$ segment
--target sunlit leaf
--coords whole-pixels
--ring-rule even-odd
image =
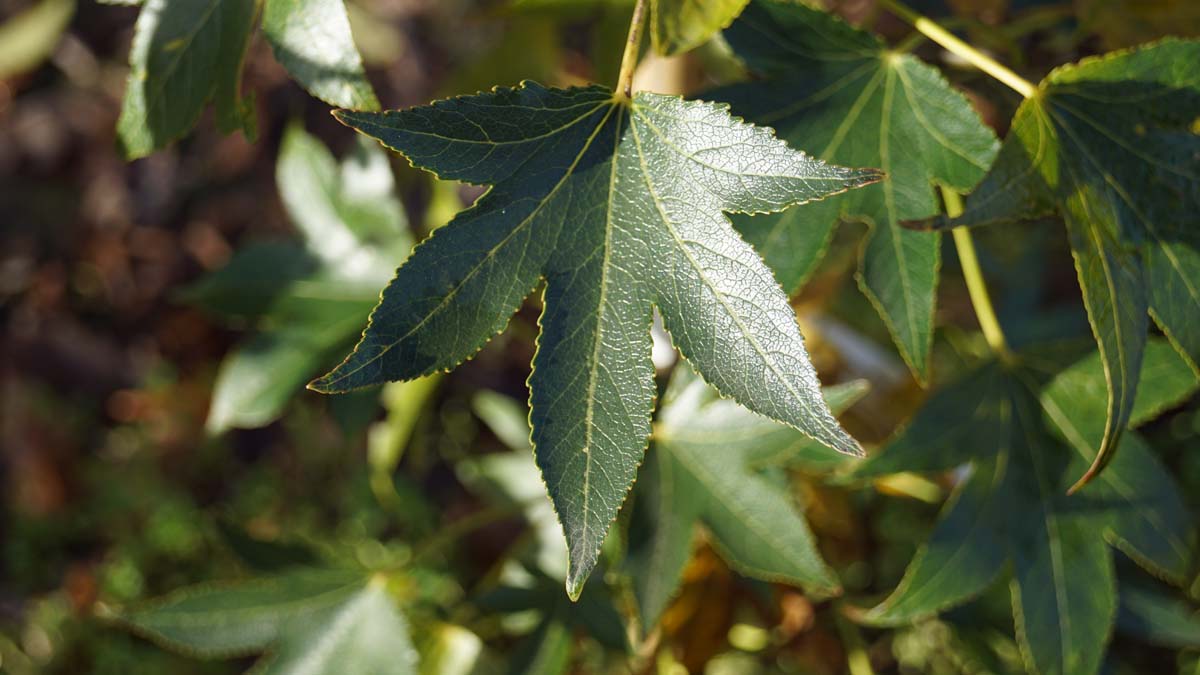
[[[526,82],[523,86],[384,114],[341,111],[338,118],[444,178],[494,186],[486,195],[419,246],[384,293],[358,346],[342,365],[310,385],[319,391],[340,392],[389,380],[408,379],[458,365],[502,329],[528,293],[545,278],[544,307],[531,384],[533,436],[537,460],[566,533],[570,560],[567,590],[575,597],[595,564],[600,546],[632,483],[649,435],[654,390],[650,332],[652,307],[657,306],[682,353],[719,389],[753,410],[789,424],[846,453],[861,452],[826,409],[791,307],[761,259],[734,232],[723,212],[767,213],[875,181],[877,173],[829,166],[792,150],[766,130],[732,119],[723,106],[646,93],[628,101],[599,86],[558,91]]]

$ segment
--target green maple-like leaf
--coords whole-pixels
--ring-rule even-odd
[[[297,126],[289,127],[283,137],[277,167],[277,180],[284,208],[301,235],[304,247],[276,243],[252,245],[238,252],[228,265],[191,286],[184,297],[217,314],[255,320],[261,330],[224,359],[216,380],[207,423],[210,432],[219,433],[234,427],[259,427],[274,420],[305,382],[343,352],[356,338],[396,260],[402,260],[411,247],[403,209],[394,195],[394,180],[386,153],[375,144],[364,142],[340,164],[320,142]]]
[[[641,92],[630,101],[598,86],[559,90],[530,84],[388,113],[339,112],[339,119],[444,178],[494,186],[477,203],[419,245],[385,291],[358,346],[342,365],[310,386],[323,392],[341,391],[451,368],[468,358],[505,325],[520,303],[543,278],[546,282],[539,346],[530,380],[534,453],[565,531],[570,555],[567,589],[574,597],[593,567],[599,547],[632,482],[648,438],[654,394],[650,331],[652,307],[657,306],[679,349],[716,388],[755,411],[791,425],[846,453],[861,451],[827,410],[788,300],[754,250],[737,236],[723,212],[768,212],[872,182],[878,173],[830,166],[792,150],[769,131],[732,119],[724,106]]]
[[[1099,357],[1093,353],[1044,384],[1036,369],[990,364],[934,395],[905,432],[855,472],[859,477],[907,470],[943,470],[970,462],[971,472],[949,500],[929,540],[916,555],[895,593],[864,616],[881,624],[901,623],[938,612],[978,595],[1006,569],[1012,570],[1011,589],[1019,641],[1030,668],[1037,672],[1087,675],[1098,671],[1113,625],[1118,602],[1110,543],[1157,575],[1180,584],[1186,580],[1196,543],[1191,518],[1169,474],[1135,432],[1124,435],[1121,454],[1088,492],[1073,496],[1063,494],[1072,476],[1095,457],[1094,443],[1103,432],[1105,416],[1104,379]],[[1196,389],[1197,380],[1169,345],[1153,341],[1147,351],[1141,378],[1150,396],[1140,399],[1130,418],[1134,424],[1143,422]]]
[[[1200,361],[1200,225],[1200,139],[1192,126],[1200,111],[1200,42],[1171,40],[1134,50],[1112,54],[1056,69],[1020,107],[994,167],[969,200],[963,217],[937,226],[974,225],[1026,219],[1059,212],[1065,220],[1081,288],[1109,385],[1108,416],[1096,458],[1076,487],[1095,476],[1111,458],[1134,407],[1137,376],[1148,329],[1148,312],[1195,369]]]
[[[651,631],[678,588],[686,562],[691,555],[694,525],[702,524],[712,533],[714,544],[731,567],[754,578],[797,585],[817,596],[839,592],[839,581],[820,556],[806,522],[789,494],[783,475],[762,470],[800,458],[828,464],[847,457],[819,445],[793,429],[759,416],[729,400],[723,399],[684,365],[674,375],[654,429],[654,440],[636,490],[634,521],[628,567],[631,572],[644,630]],[[826,398],[837,413],[865,394],[864,383],[858,382],[826,390]]]
[[[387,593],[383,578],[368,578],[359,573],[327,570],[300,570],[230,586],[201,586],[183,589],[154,604],[119,617],[131,629],[165,647],[194,657],[215,659],[266,653],[254,671],[263,675],[361,673],[404,675],[417,673],[417,655],[409,637],[406,622]]]
[[[173,0],[148,0],[138,17],[130,58],[131,69],[117,130],[124,153],[129,160],[145,156],[186,133],[196,122],[209,100],[215,100],[218,126],[227,133],[241,128],[251,138],[255,132],[252,102],[240,97],[241,69],[257,10],[256,0],[212,0],[208,3]]]
[[[688,51],[705,43],[715,34],[729,25],[746,6],[749,0],[652,0],[650,21],[652,45],[659,54],[672,55]]]
[[[824,12],[784,0],[755,0],[724,35],[738,56],[767,79],[718,90],[712,96],[732,103],[734,111],[755,122],[774,126],[782,138],[824,160],[852,166],[879,166],[886,174],[878,185],[768,217],[735,221],[741,232],[757,247],[787,290],[796,290],[817,265],[839,218],[865,220],[872,227],[861,251],[858,283],[885,321],[903,357],[919,380],[927,380],[940,256],[938,234],[902,229],[901,222],[935,215],[939,208],[934,183],[965,191],[975,186],[990,166],[999,144],[963,95],[954,90],[936,70],[911,55],[889,50],[879,39]]]
[[[379,103],[365,75],[361,58],[353,40],[349,21],[343,0],[266,0],[263,20],[263,30],[274,51],[277,60],[314,96],[332,105],[353,109],[374,110],[379,109]]]

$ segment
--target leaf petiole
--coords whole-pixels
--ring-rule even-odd
[[[976,253],[970,230],[966,227],[956,227],[951,230],[963,273],[977,318],[987,343],[998,357],[1007,363],[1011,363],[1015,358],[1008,345],[994,310]],[[946,207],[947,215],[953,219],[964,212],[961,197],[955,190],[940,187]]]
[[[954,54],[1021,94],[1025,98],[1031,98],[1036,92],[1035,85],[1000,63],[958,38],[936,22],[920,14],[897,0],[880,0],[880,4],[914,27],[919,32]]]
[[[645,23],[645,12],[648,0],[638,0],[633,12],[629,33],[623,54],[616,90],[616,96],[628,101],[632,96],[632,82],[639,55],[642,36],[642,30]]]

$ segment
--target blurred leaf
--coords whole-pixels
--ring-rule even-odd
[[[520,505],[534,536],[536,565],[550,578],[565,580],[567,572],[566,550],[563,544],[563,531],[551,502],[545,495],[545,485],[533,459],[533,451],[529,439],[528,408],[509,398],[492,392],[481,391],[472,399],[472,407],[476,413],[500,439],[510,446],[512,453],[495,453],[467,460],[459,465],[460,474],[468,485],[490,488],[511,504]]]
[[[591,581],[587,587],[589,591],[581,595],[578,601],[570,601],[562,594],[560,580],[539,573],[532,576],[526,574],[519,581],[490,590],[477,598],[478,605],[491,612],[514,613],[535,610],[541,615],[543,621],[548,619],[565,625],[573,631],[582,631],[604,646],[627,653],[630,647],[621,615],[616,608],[609,588],[599,581]]]
[[[1169,35],[1192,37],[1200,34],[1200,4],[1192,0],[1074,0],[1076,14],[1084,28],[1101,36],[1106,48],[1113,49],[1132,46]]]
[[[714,545],[731,567],[751,577],[801,586],[814,596],[828,596],[841,590],[837,578],[822,560],[806,522],[785,487],[748,467],[767,458],[776,462],[791,459],[791,452],[807,452],[829,461],[837,452],[823,447],[816,449],[802,433],[752,413],[731,401],[722,399],[687,367],[680,366],[672,379],[654,430],[654,440],[636,490],[628,567],[633,579],[644,631],[649,634],[680,585],[683,569],[691,554],[694,523],[702,523],[713,533]],[[843,388],[829,403],[835,411],[852,401],[855,394]]]
[[[308,546],[295,543],[263,540],[253,537],[241,528],[224,520],[218,520],[217,525],[221,538],[234,554],[251,569],[260,573],[279,573],[292,568],[317,566],[320,562],[320,557]]]
[[[1043,673],[1088,674],[1097,671],[1112,628],[1117,602],[1112,555],[1105,542],[1117,546],[1156,575],[1182,582],[1189,568],[1195,538],[1191,520],[1171,477],[1136,433],[1125,434],[1121,454],[1093,486],[1070,498],[1064,494],[1071,475],[1095,456],[1089,441],[1104,432],[1103,372],[1094,354],[1069,368],[1043,388],[1043,374],[991,363],[937,393],[896,440],[859,467],[858,476],[906,470],[944,470],[969,462],[973,469],[949,500],[932,535],[913,560],[899,586],[887,600],[864,615],[868,621],[888,625],[903,623],[952,607],[980,593],[1011,564],[1014,608],[1019,640],[1035,671]],[[1142,378],[1163,388],[1143,409],[1147,417],[1165,401],[1175,401],[1196,387],[1195,378],[1159,377],[1179,364],[1179,357],[1163,344],[1148,351]]]
[[[383,283],[389,280],[412,246],[403,209],[395,194],[395,181],[387,155],[375,144],[363,139],[340,166],[324,144],[294,123],[285,130],[277,165],[276,180],[283,203],[293,223],[301,234],[307,248],[334,276]]]
[[[452,72],[438,89],[445,96],[476,93],[490,89],[498,82],[508,82],[528,79],[547,84],[555,84],[562,80],[563,51],[560,43],[559,24],[550,18],[538,16],[522,16],[518,14],[507,21],[497,41],[479,53],[473,55]]]
[[[0,25],[0,82],[35,68],[52,54],[75,11],[75,0],[41,0],[38,4],[12,17]]]
[[[999,143],[965,97],[953,88],[937,70],[911,55],[893,51],[879,39],[817,9],[781,0],[755,0],[725,34],[735,53],[768,79],[718,90],[712,96],[732,102],[735,113],[757,123],[774,126],[782,138],[824,160],[851,166],[878,166],[886,173],[880,184],[762,218],[737,219],[737,225],[773,268],[786,290],[795,291],[812,272],[824,253],[834,226],[841,217],[861,220],[872,226],[859,258],[859,285],[881,315],[912,372],[922,383],[928,380],[940,255],[939,235],[903,229],[901,222],[935,215],[939,209],[934,182],[966,192],[982,178],[996,153]]]
[[[390,383],[383,388],[382,401],[387,413],[387,419],[372,429],[368,442],[368,460],[373,470],[382,474],[389,475],[395,470],[429,400],[436,391],[441,379],[440,373],[404,382]]]
[[[1039,85],[1037,95],[1022,103],[992,171],[969,199],[963,217],[937,226],[985,224],[1035,218],[1057,210],[1064,218],[1084,300],[1106,374],[1109,394],[1106,426],[1097,446],[1096,458],[1076,487],[1096,476],[1112,458],[1131,415],[1150,314],[1194,368],[1200,361],[1200,262],[1200,162],[1200,138],[1190,129],[1200,110],[1200,41],[1167,40],[1135,50],[1115,53],[1058,68]]]
[[[210,98],[215,101],[218,126],[225,134],[240,129],[253,140],[256,125],[252,101],[240,96],[241,70],[257,9],[256,0],[214,0],[207,2],[168,0],[147,0],[138,17],[130,58],[130,71],[117,130],[125,158],[136,159],[148,155],[188,132],[195,124]]]
[[[309,385],[320,392],[339,392],[394,380],[405,380],[459,365],[503,329],[526,295],[546,278],[538,348],[530,381],[536,458],[567,536],[569,555],[568,594],[576,596],[596,563],[602,542],[633,482],[647,439],[655,392],[649,327],[656,306],[681,350],[722,391],[755,410],[791,424],[843,452],[858,454],[862,449],[837,424],[824,403],[791,306],[759,256],[734,233],[723,211],[767,212],[875,181],[877,172],[829,166],[791,150],[768,131],[735,121],[723,106],[642,92],[629,101],[600,86],[552,90],[528,81],[521,86],[388,113],[338,112],[341,121],[408,155],[411,162],[445,178],[494,187],[420,245],[384,291],[358,346],[339,367]]]
[[[651,15],[650,20],[652,41],[655,51],[663,55],[672,55],[682,53],[698,47],[731,23],[746,6],[750,0],[651,0]]]
[[[278,417],[287,403],[316,371],[336,357],[354,338],[370,310],[369,303],[348,303],[341,311],[310,317],[312,322],[281,329],[261,332],[240,344],[222,362],[215,383],[206,426],[210,433],[217,434],[232,428],[253,428],[266,425]]]
[[[496,664],[491,663],[484,651],[484,645],[479,636],[462,626],[440,623],[429,632],[433,633],[422,646],[420,671],[421,675],[468,675],[495,672]]]
[[[1200,608],[1186,600],[1178,591],[1172,592],[1158,584],[1152,585],[1148,582],[1130,583],[1123,578],[1120,595],[1120,609],[1117,619],[1117,628],[1121,633],[1133,636],[1152,644],[1180,649],[1187,648],[1200,649]]]
[[[276,58],[299,83],[314,96],[332,105],[350,109],[378,110],[379,103],[363,70],[362,60],[354,43],[349,20],[343,0],[266,0],[263,21],[263,31],[272,47]]]
[[[254,672],[264,675],[367,673],[404,675],[417,672],[417,657],[404,620],[386,592],[382,578],[366,579],[354,573],[308,570],[226,586],[199,586],[178,591],[158,602],[122,616],[121,621],[136,632],[168,648],[200,658],[226,658],[269,651]]]
[[[516,647],[509,663],[508,672],[514,675],[554,675],[566,672],[569,664],[573,638],[569,627],[555,614],[550,614],[544,618],[536,630]]]
[[[307,380],[352,342],[378,298],[378,285],[385,283],[411,247],[403,211],[394,194],[395,186],[388,158],[377,146],[360,144],[340,166],[319,141],[294,124],[285,131],[277,167],[277,181],[285,207],[303,238],[305,250],[286,244],[265,244],[241,250],[226,267],[198,282],[185,293],[185,298],[217,313],[258,318],[262,332],[236,348],[222,363],[215,385],[207,426],[212,434],[236,427],[260,427],[274,420]]]
[[[476,414],[501,441],[514,451],[532,453],[528,407],[520,402],[506,396],[490,391],[479,391],[472,400],[472,408]]]

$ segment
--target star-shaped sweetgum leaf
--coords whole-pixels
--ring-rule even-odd
[[[1021,365],[989,363],[933,395],[905,431],[854,472],[858,478],[908,471],[936,471],[969,464],[972,470],[949,499],[929,540],[921,547],[892,596],[862,616],[866,621],[886,625],[905,623],[967,602],[1008,571],[1019,645],[1032,673],[1090,675],[1098,671],[1117,616],[1117,591],[1111,545],[1159,577],[1182,585],[1189,577],[1197,540],[1193,521],[1172,478],[1145,441],[1133,431],[1123,435],[1120,454],[1089,490],[1069,497],[1064,491],[1072,479],[1095,458],[1095,445],[1105,426],[1105,383],[1100,357],[1095,352],[1054,375],[1046,372],[1062,360],[1024,357]],[[1140,375],[1144,391],[1132,413],[1132,424],[1144,423],[1197,390],[1197,379],[1170,346],[1161,341],[1150,342]]]
[[[935,227],[1011,222],[1060,213],[1065,223],[1083,298],[1098,346],[1109,390],[1106,429],[1098,441],[1096,458],[1075,488],[1090,480],[1110,461],[1135,404],[1139,367],[1147,338],[1150,315],[1195,370],[1200,362],[1200,225],[1200,138],[1194,125],[1200,111],[1200,41],[1170,40],[1057,68],[1039,84],[1036,93],[1020,106],[992,170],[968,200],[961,218],[935,223]]]
[[[791,149],[770,131],[731,118],[725,106],[648,93],[626,98],[599,86],[556,90],[525,82],[522,86],[386,113],[338,111],[339,119],[443,178],[493,186],[484,196],[417,247],[385,291],[358,346],[342,365],[310,386],[320,391],[337,392],[456,367],[501,330],[530,291],[545,279],[538,348],[530,381],[532,435],[536,459],[564,529],[569,549],[568,592],[575,597],[594,565],[602,541],[634,479],[648,440],[655,391],[650,332],[653,307],[657,307],[678,348],[717,389],[758,413],[791,425],[843,453],[858,454],[859,445],[841,429],[820,396],[820,387],[787,298],[757,254],[731,227],[725,212],[767,213],[876,181],[876,170],[833,167]]]

